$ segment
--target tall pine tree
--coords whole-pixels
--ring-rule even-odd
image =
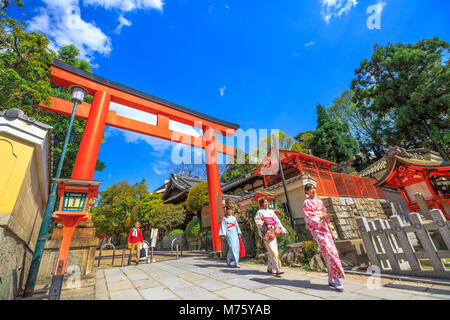
[[[340,163],[349,159],[355,154],[359,153],[359,147],[357,141],[350,135],[348,124],[344,122],[340,122],[331,119],[323,105],[317,104],[317,127],[309,143],[309,147],[312,151],[313,155],[333,162]]]

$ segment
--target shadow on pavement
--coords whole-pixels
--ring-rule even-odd
[[[329,286],[325,285],[311,285],[311,282],[308,280],[290,280],[279,278],[271,278],[267,279],[255,278],[251,278],[250,280],[264,284],[271,285],[275,285],[282,286],[282,285],[295,287],[307,289],[308,288],[312,288],[312,286],[314,286],[314,289],[323,290],[329,290]]]
[[[382,287],[407,290],[424,292],[426,291],[427,293],[445,295],[449,295],[449,299],[450,297],[450,290],[439,289],[435,288],[430,288],[418,286],[402,284],[386,284]]]
[[[236,268],[231,268],[223,270],[222,271],[222,272],[227,273],[232,273],[238,275],[247,275],[251,274],[256,275],[261,275],[270,276],[270,274],[268,273],[257,270],[244,270]]]

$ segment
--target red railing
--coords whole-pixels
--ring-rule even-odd
[[[319,196],[345,197],[366,198],[371,198],[384,199],[385,195],[382,189],[374,186],[375,179],[368,178],[333,172],[326,170],[319,170],[311,168],[303,168],[304,171],[311,175],[311,177],[317,181],[317,192]]]

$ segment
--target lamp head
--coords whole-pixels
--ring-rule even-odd
[[[87,93],[87,92],[83,87],[75,85],[73,85],[69,87],[69,91],[71,92],[72,96],[72,100],[73,102],[82,103],[84,100],[84,98]]]

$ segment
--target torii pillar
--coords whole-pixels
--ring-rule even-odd
[[[213,128],[205,126],[203,129],[205,141],[206,141],[205,154],[208,188],[209,203],[212,237],[213,247],[213,251],[220,252],[221,250],[221,242],[219,236],[220,224],[223,217],[222,200],[222,196],[216,149],[215,135],[215,131]]]
[[[72,179],[91,180],[93,179],[98,156],[107,116],[111,100],[111,96],[105,91],[96,91],[94,95],[89,114],[82,137],[72,173]]]

